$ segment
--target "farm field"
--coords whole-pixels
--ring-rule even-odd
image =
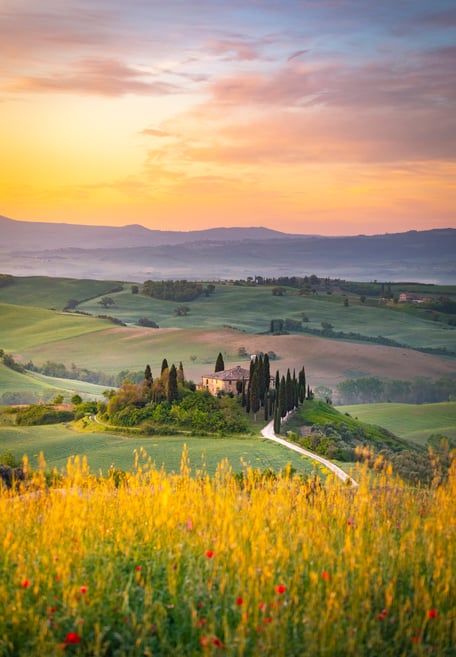
[[[387,307],[376,307],[360,304],[358,299],[346,308],[343,304],[343,299],[329,296],[327,300],[310,296],[299,296],[295,290],[290,290],[283,296],[273,296],[270,287],[248,287],[218,284],[213,295],[185,303],[189,309],[189,315],[176,317],[174,310],[178,304],[174,301],[164,301],[132,293],[128,286],[124,291],[109,295],[115,303],[109,309],[109,313],[128,324],[136,324],[141,317],[146,317],[156,322],[160,327],[167,328],[178,327],[183,329],[232,327],[248,333],[263,333],[269,331],[271,319],[289,319],[300,320],[304,311],[309,320],[304,327],[321,330],[321,322],[331,322],[335,331],[352,332],[371,337],[382,336],[411,347],[446,347],[456,352],[456,328],[391,310]],[[94,314],[100,314],[99,298],[78,305],[78,309]]]
[[[156,329],[133,327],[113,327],[109,321],[75,314],[59,313],[43,309],[0,304],[0,346],[7,352],[12,352],[22,363],[30,360],[40,365],[48,360],[65,363],[68,368],[74,363],[79,367],[115,374],[124,369],[142,370],[148,362],[155,372],[159,369],[163,356],[176,363],[182,360],[187,378],[198,382],[202,375],[212,370],[218,351],[223,353],[226,365],[248,362],[249,355],[259,351],[276,353],[278,360],[272,362],[272,371],[278,368],[284,373],[288,367],[298,369],[305,363],[312,386],[325,385],[333,386],[351,376],[376,376],[401,379],[422,376],[437,378],[454,374],[454,360],[404,349],[336,340],[300,334],[280,335],[265,335],[251,334],[230,328],[208,329],[200,328],[183,330],[178,328]],[[241,357],[239,353],[241,349],[247,356]]]
[[[292,451],[261,438],[232,436],[224,438],[214,437],[169,436],[163,437],[130,436],[98,431],[76,431],[64,424],[28,427],[20,426],[8,426],[0,422],[0,453],[10,452],[19,460],[26,454],[32,467],[37,467],[40,452],[43,452],[47,467],[61,471],[67,464],[69,458],[73,456],[86,457],[91,471],[96,473],[100,470],[106,474],[111,465],[126,471],[133,469],[136,451],[144,450],[158,469],[163,466],[166,472],[179,472],[184,445],[186,445],[192,471],[205,471],[213,476],[220,461],[227,459],[234,472],[242,472],[248,467],[261,470],[270,468],[277,472],[286,468],[288,463],[299,472],[305,474],[321,471],[309,460]]]
[[[337,411],[346,412],[362,421],[385,427],[398,436],[419,444],[424,444],[431,434],[441,434],[448,437],[456,438],[456,402],[446,402],[444,403],[424,404],[416,405],[412,404],[386,403],[337,406]]]

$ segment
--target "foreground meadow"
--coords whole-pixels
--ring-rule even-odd
[[[179,474],[169,475],[150,466],[146,459],[138,462],[135,472],[124,479],[92,477],[85,462],[69,461],[65,479],[49,489],[39,471],[22,491],[0,493],[0,655],[181,656],[207,655],[296,657],[322,655],[390,656],[413,655],[453,656],[456,643],[456,592],[451,580],[456,568],[456,524],[454,514],[456,467],[451,471],[448,484],[427,490],[408,488],[386,476],[375,481],[362,470],[356,474],[361,486],[352,490],[329,478],[324,485],[288,475],[263,479],[250,470],[241,481],[222,462],[215,477],[191,477],[185,451]]]

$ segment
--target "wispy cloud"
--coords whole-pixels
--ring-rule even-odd
[[[61,92],[107,96],[118,96],[126,94],[149,95],[164,95],[177,93],[180,89],[175,85],[163,81],[144,71],[114,59],[106,59],[88,58],[69,66],[66,71],[45,76],[38,76],[20,77],[11,84],[10,89],[19,92]]]

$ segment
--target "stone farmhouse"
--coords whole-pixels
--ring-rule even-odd
[[[244,381],[246,385],[248,384],[250,371],[239,366],[229,369],[208,374],[202,376],[202,380],[200,388],[203,390],[208,390],[212,395],[216,395],[220,392],[228,393],[239,394],[237,386],[238,382]]]

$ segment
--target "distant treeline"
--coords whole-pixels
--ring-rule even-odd
[[[24,365],[15,360],[13,356],[0,349],[0,357],[4,365],[9,368],[20,373],[24,373],[28,371],[39,373],[50,377],[68,379],[72,379],[112,387],[119,387],[126,379],[133,383],[138,383],[142,381],[145,374],[141,371],[134,371],[127,369],[122,370],[116,374],[110,374],[100,371],[94,371],[86,368],[82,368],[73,364],[68,369],[65,364],[48,360],[42,365],[37,365],[30,361]]]
[[[127,379],[134,383],[142,381],[143,377],[143,372],[138,372],[125,369],[116,374],[110,374],[100,371],[93,371],[89,369],[78,367],[73,363],[70,368],[66,368],[65,364],[51,361],[47,361],[41,366],[36,365],[31,361],[25,364],[23,369],[42,374],[48,376],[58,378],[79,380],[100,385],[112,387],[117,387],[121,385],[123,381]]]
[[[417,404],[426,403],[433,403],[456,400],[456,378],[443,377],[435,381],[426,377],[418,377],[411,381],[401,380],[381,379],[377,377],[366,377],[343,381],[336,386],[337,404],[352,404],[386,402],[409,403]]]
[[[215,286],[209,283],[205,289],[202,283],[193,281],[183,280],[172,280],[154,281],[148,280],[144,282],[142,289],[142,294],[162,300],[180,301],[192,301],[199,297],[203,292],[207,296],[215,290]]]

